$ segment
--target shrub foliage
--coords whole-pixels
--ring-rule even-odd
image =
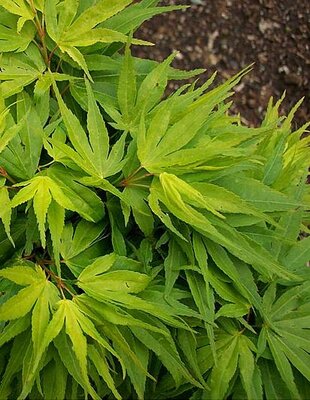
[[[196,76],[200,71],[183,72],[171,67],[175,53],[160,63],[131,56],[131,45],[151,44],[134,38],[132,32],[145,20],[154,15],[182,7],[159,7],[156,0],[144,0],[134,3],[130,0],[1,0],[0,19],[0,109],[0,262],[0,399],[7,399],[114,399],[264,399],[305,399],[310,397],[310,324],[309,237],[299,241],[300,232],[308,232],[309,189],[306,185],[310,137],[302,137],[308,125],[293,130],[291,122],[299,102],[287,117],[279,116],[280,99],[275,104],[271,98],[261,127],[246,127],[239,117],[229,113],[233,88],[250,67],[218,86],[212,86],[214,75],[203,85],[186,84],[168,97],[164,96],[168,81]]]

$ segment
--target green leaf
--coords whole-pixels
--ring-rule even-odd
[[[49,287],[47,285],[44,290],[36,302],[32,312],[32,318],[31,322],[32,326],[32,336],[33,348],[34,354],[37,354],[41,343],[42,337],[45,332],[49,322],[50,311],[49,310],[48,291]]]
[[[24,383],[20,397],[22,399],[26,398],[32,388],[37,372],[40,363],[44,353],[51,342],[57,337],[63,326],[65,318],[65,300],[58,301],[58,309],[53,315],[51,320],[45,329],[44,334],[38,337],[37,350],[33,360],[32,359],[31,367]]]
[[[136,99],[137,90],[136,85],[136,79],[134,67],[134,60],[131,55],[130,48],[130,43],[128,42],[126,46],[125,55],[120,72],[117,96],[118,94],[118,102],[120,110],[125,119],[128,120],[134,108],[135,103]]]
[[[17,186],[26,186],[20,190],[12,200],[12,207],[14,208],[21,204],[33,199],[33,206],[38,224],[42,246],[45,247],[46,242],[45,239],[45,223],[47,212],[53,198],[62,207],[73,210],[75,210],[75,207],[62,191],[58,184],[49,177],[45,176],[36,176],[29,181],[23,182]]]
[[[309,262],[310,258],[310,238],[308,237],[309,238],[304,238],[292,246],[288,252],[283,260],[283,263],[291,270],[296,270],[304,266]]]
[[[67,379],[68,373],[64,365],[57,354],[54,355],[54,360],[45,367],[43,371],[42,385],[42,389],[44,396],[44,398],[49,399],[62,400],[65,396],[66,389],[67,383]]]
[[[79,1],[80,0],[67,0],[61,4],[62,8],[58,11],[60,11],[58,15],[57,22],[57,33],[58,37],[62,37],[68,29],[72,23],[78,11]],[[48,19],[48,10],[46,13]],[[53,20],[52,23],[54,22]]]
[[[99,168],[102,172],[105,167],[105,161],[108,157],[109,145],[109,137],[107,129],[95,99],[94,94],[88,81],[86,79],[86,85],[88,100],[88,107],[87,124],[89,135],[89,139],[93,152],[94,157],[96,161],[99,165]]]
[[[257,366],[251,349],[253,346],[252,342],[246,337],[243,335],[240,336],[238,345],[239,347],[239,359],[238,364],[240,372],[242,384],[246,393],[248,398],[262,399],[262,383],[259,370]],[[253,381],[259,380],[257,385],[253,385]],[[255,374],[257,378],[255,380]]]
[[[18,336],[14,339],[12,347],[10,353],[10,357],[1,381],[0,390],[0,394],[1,398],[8,398],[12,392],[11,383],[16,373],[20,371],[22,366],[23,360],[28,347],[29,337],[28,331],[26,334],[22,334]]]
[[[267,398],[278,400],[282,400],[283,398],[287,397],[288,393],[287,392],[287,388],[277,370],[274,365],[274,363],[270,361],[265,359],[261,359],[259,366],[262,374],[263,385],[265,394]]]
[[[87,378],[86,381],[82,374],[81,370],[79,366],[79,362],[73,350],[72,343],[69,337],[64,333],[66,332],[62,331],[55,340],[55,344],[62,362],[69,373],[73,378],[72,383],[73,387],[79,385],[83,388],[85,392],[90,394],[95,400],[99,400],[99,397],[92,387]],[[72,392],[73,398],[76,398],[77,394],[73,388]]]
[[[33,39],[35,35],[35,29],[34,25],[30,22],[26,22],[18,34],[17,29],[17,24],[18,18],[11,14],[5,11],[1,10],[0,15],[0,34],[1,38],[0,47],[0,52],[9,52],[14,51],[21,52],[25,50]],[[10,1],[7,1],[7,3],[14,4]],[[21,28],[21,26],[18,27]]]
[[[255,304],[256,309],[260,309],[261,305],[260,303],[261,301],[254,283],[252,278],[251,280],[251,276],[244,271],[242,275],[240,273],[242,270],[240,265],[239,269],[233,262],[224,249],[220,246],[208,240],[205,241],[209,253],[214,261],[217,267],[223,271],[227,276],[229,276],[234,284],[238,289],[241,295],[246,298],[252,303]],[[243,270],[249,267],[244,266]],[[243,303],[243,312],[245,306]]]
[[[283,154],[285,150],[287,136],[288,132],[282,130],[278,130],[280,131],[273,134],[278,133],[278,141],[272,145],[274,146],[271,157],[269,157],[265,166],[264,171],[263,183],[267,185],[272,185],[281,173],[283,166]]]
[[[252,215],[267,221],[272,224],[276,223],[268,215],[264,214],[257,209],[247,204],[247,202],[232,192],[225,189],[220,186],[204,182],[200,182],[198,183],[194,183],[192,186],[202,194],[207,202],[216,210],[222,213],[232,213]]]
[[[65,220],[65,211],[56,201],[52,201],[48,209],[47,217],[49,228],[51,235],[53,248],[53,252],[56,265],[58,268],[58,275],[60,275],[60,254],[61,238],[64,226]]]
[[[88,355],[90,359],[94,365],[100,376],[101,376],[108,386],[117,400],[121,400],[122,398],[118,391],[117,390],[113,379],[109,371],[109,366],[106,359],[94,345],[89,345],[88,348]]]
[[[4,97],[7,98],[14,94],[19,93],[27,86],[38,79],[42,78],[42,74],[45,70],[46,66],[39,50],[34,44],[30,44],[24,52],[16,54],[17,53],[9,53],[2,55],[1,63],[2,67],[0,74],[0,80],[4,82],[0,84]],[[16,36],[21,36],[24,34],[22,33]]]
[[[90,175],[102,180],[107,177],[115,174],[120,171],[123,165],[124,161],[122,161],[124,150],[126,135],[122,135],[112,148],[108,156],[108,135],[104,122],[97,106],[90,87],[88,83],[86,83],[89,99],[88,105],[89,109],[88,117],[89,139],[76,116],[68,109],[61,97],[58,88],[54,85],[56,95],[69,138],[76,151],[67,145],[59,142],[54,139],[50,139],[50,142],[61,150],[79,166],[83,170]]]
[[[147,371],[147,366],[144,359],[148,358],[148,351],[146,356],[145,351],[141,351],[141,347],[145,347],[141,344],[137,343],[137,340],[131,335],[129,333],[123,332],[117,327],[115,325],[107,323],[104,327],[103,330],[106,334],[112,341],[113,345],[117,351],[120,355],[125,367],[127,372],[138,395],[141,395],[141,399],[143,397],[145,385],[144,384],[146,377],[153,378]]]
[[[233,338],[227,345],[225,349],[221,353],[218,359],[217,365],[213,367],[210,379],[211,397],[215,399],[220,399],[224,398],[227,391],[229,387],[229,384],[235,373],[236,372],[239,355],[238,350],[238,338]]]
[[[112,241],[113,251],[117,254],[122,256],[126,256],[127,252],[125,240],[122,231],[124,230],[123,217],[122,213],[118,206],[118,201],[112,198],[106,203],[111,227]]]
[[[20,135],[22,142],[24,145],[24,156],[27,160],[29,164],[27,166],[32,177],[34,175],[38,167],[42,149],[44,135],[43,130],[39,116],[34,107],[32,106],[31,99],[26,92],[23,92],[17,96],[18,102],[17,109],[17,113],[18,119],[25,118],[25,123],[21,130]]]
[[[66,35],[67,41],[69,37],[76,38],[79,34],[88,32],[97,25],[111,17],[123,9],[133,1],[129,0],[115,0],[112,5],[107,3],[105,0],[99,0],[96,4],[88,8],[71,24],[70,28],[69,30],[67,26],[67,33]]]
[[[160,99],[162,97],[167,84],[168,76],[168,68],[175,56],[174,53],[163,62],[154,68],[146,77],[141,84],[137,94],[136,105],[135,111],[139,116],[139,112],[146,112],[150,110]]]
[[[1,186],[1,182],[0,184],[0,203],[2,206],[0,210],[0,219],[1,219],[5,229],[5,231],[12,244],[13,245],[15,244],[14,243],[10,233],[10,227],[12,214],[11,205],[8,189],[5,187]]]
[[[127,39],[127,36],[119,32],[112,30],[104,28],[97,28],[90,31],[77,34],[74,37],[70,32],[70,35],[66,35],[65,41],[66,45],[65,47],[60,45],[61,50],[62,49],[66,48],[69,55],[71,54],[68,50],[70,46],[84,47],[93,45],[99,42],[104,43],[121,42],[126,43]],[[142,40],[132,39],[133,44],[140,44],[147,45],[151,43]]]
[[[142,2],[127,7],[126,9],[110,18],[103,23],[104,26],[113,29],[117,29],[117,30],[126,34],[132,31],[134,31],[145,21],[156,15],[167,12],[180,9],[184,9],[184,6],[153,7],[150,5],[146,5]]]
[[[165,276],[165,294],[168,299],[179,275],[179,271],[175,268],[177,264],[178,265],[185,265],[187,262],[183,254],[180,250],[180,248],[175,240],[170,240],[168,247],[168,253],[166,259],[164,260]]]
[[[147,205],[147,201],[148,192],[142,188],[133,186],[133,187],[127,186],[123,192],[126,199],[132,210],[133,216],[137,224],[143,233],[147,236],[151,235],[153,231],[154,227],[154,217],[151,211],[149,206]]]
[[[17,336],[21,333],[23,333],[30,325],[30,319],[28,315],[25,316],[11,321],[10,321],[1,332],[0,345],[1,348],[6,342],[8,342]]]
[[[4,152],[3,151],[9,144],[12,140],[21,130],[26,122],[25,119],[21,119],[18,123],[10,127],[1,134],[0,139],[0,153]]]
[[[28,266],[18,265],[20,266],[13,266],[6,268],[0,270],[0,276],[13,282],[19,285],[24,286],[30,285],[42,282],[46,279],[45,275],[43,271],[40,267],[36,266],[35,269]]]
[[[90,247],[97,241],[104,227],[99,224],[95,224],[82,220],[77,224],[74,233],[73,230],[72,224],[66,224],[62,234],[61,247],[61,254],[67,262],[77,256]]]
[[[47,16],[46,23],[48,33],[53,40],[59,47],[61,51],[68,54],[86,74],[90,80],[92,80],[83,54],[76,47],[89,46],[99,43],[126,42],[128,37],[120,32],[98,26],[101,23],[126,7],[132,0],[118,0],[114,1],[112,6],[104,0],[100,0],[97,4],[94,4],[87,8],[74,20],[77,9],[77,2],[70,3],[64,9],[56,7],[52,0],[46,0],[45,12]],[[137,44],[148,44],[148,42],[134,40],[133,42]]]
[[[73,350],[77,357],[82,374],[83,378],[87,381],[88,380],[87,375],[87,343],[86,338],[83,334],[82,330],[79,324],[76,316],[72,308],[71,301],[63,300],[64,304],[66,324],[66,332],[70,338],[72,343]]]
[[[10,298],[5,303],[0,305],[0,320],[4,321],[13,320],[25,316],[32,308],[36,301],[43,291],[45,286],[45,282],[38,283],[32,284],[25,288],[20,290],[16,295]]]
[[[82,386],[85,391],[87,391],[87,385],[82,376],[78,361],[72,347],[72,343],[70,339],[66,334],[64,329],[60,331],[58,336],[54,339],[54,343],[59,355],[60,359],[69,375],[73,377],[72,382],[73,385],[78,385]],[[73,388],[72,393],[75,399],[78,393],[74,394],[74,389]],[[68,377],[70,380],[70,376]]]
[[[132,331],[134,334],[143,344],[154,352],[162,362],[172,376],[177,386],[181,383],[182,377],[184,377],[190,382],[196,386],[201,386],[190,374],[184,365],[180,358],[174,345],[174,344],[163,338],[159,339],[157,334],[146,331],[142,329],[132,328]]]
[[[185,355],[191,369],[194,371],[195,375],[199,381],[204,387],[205,385],[205,381],[203,377],[198,363],[197,357],[196,346],[197,348],[197,343],[194,336],[193,336],[191,332],[188,332],[184,330],[180,330],[178,337],[178,340],[181,346],[182,351]]]
[[[229,177],[220,179],[217,184],[224,187],[233,192],[259,210],[264,212],[283,211],[288,211],[300,206],[300,203],[290,198],[282,193],[275,190],[252,178],[243,177],[241,178],[238,177],[234,178]]]
[[[14,2],[7,0],[1,0],[1,6],[5,8],[8,11],[13,14],[15,14],[21,17],[18,22],[17,26],[18,28],[17,33],[20,33],[20,31],[22,27],[27,20],[33,20],[34,16],[34,14],[29,5],[28,3],[23,0],[15,0]]]
[[[82,184],[82,179],[80,174],[62,166],[59,165],[48,168],[47,173],[58,185],[65,196],[73,206],[72,211],[75,211],[88,221],[97,222],[103,218],[104,214],[104,209],[102,201],[96,193]],[[59,205],[63,205],[59,201],[55,198]],[[66,200],[61,196],[62,201]]]
[[[90,265],[85,268],[79,276],[79,278],[78,278],[80,282],[86,282],[95,278],[96,278],[96,275],[99,275],[104,273],[110,269],[116,260],[116,254],[112,253],[101,257],[99,257]]]
[[[296,385],[294,379],[293,371],[287,358],[280,345],[276,336],[269,332],[267,334],[267,340],[272,354],[277,368],[279,372],[281,377],[287,386],[291,393],[296,399],[301,399]]]
[[[150,378],[151,380],[155,380],[153,376],[152,376],[147,372],[150,359],[150,353],[149,349],[145,347],[142,343],[138,341],[130,331],[122,329],[123,336],[126,340],[129,346],[138,358],[142,367],[138,368],[132,363],[126,363],[126,367],[128,375],[137,394],[141,399],[144,398],[144,394],[146,391],[146,386],[147,378]]]
[[[83,288],[88,288],[95,291],[98,290],[118,292],[127,293],[138,293],[144,290],[150,282],[150,279],[147,275],[136,272],[123,270],[119,271],[108,272],[99,276],[94,277],[93,279],[80,281],[80,286]]]
[[[134,326],[141,327],[145,329],[160,333],[167,336],[167,332],[153,324],[150,324],[139,318],[135,318],[129,313],[117,306],[110,304],[105,304],[87,296],[84,294],[78,297],[76,301],[82,311],[87,315],[95,319],[98,323],[103,320],[107,321],[113,325],[128,326]]]

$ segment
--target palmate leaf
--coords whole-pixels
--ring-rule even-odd
[[[144,345],[152,350],[159,358],[172,376],[177,386],[181,383],[182,378],[184,377],[190,382],[196,386],[201,386],[190,374],[181,360],[179,355],[175,347],[172,343],[165,339],[160,340],[157,334],[150,332],[145,331],[142,329],[131,328],[134,334]]]
[[[137,356],[141,364],[145,371],[147,371],[150,360],[152,355],[149,349],[145,346],[127,329],[121,329],[123,336],[126,340],[128,344],[133,351]],[[145,374],[133,365],[132,367],[127,369],[128,371],[128,375],[138,396],[144,399],[145,395],[147,382],[147,378],[154,380],[154,377],[147,372]]]
[[[122,42],[127,42],[127,36],[119,32],[106,28],[96,27],[101,23],[126,7],[133,0],[120,0],[114,1],[112,5],[104,0],[101,0],[85,10],[75,18],[78,10],[79,1],[73,0],[63,2],[63,8],[57,8],[56,3],[52,0],[46,0],[45,5],[46,26],[47,32],[51,38],[59,47],[61,51],[67,53],[89,77],[91,79],[85,59],[82,53],[77,47],[81,47],[90,46],[99,42],[103,43]],[[148,44],[147,42],[136,40],[132,43],[141,44]]]
[[[60,208],[75,211],[80,213],[81,211],[76,202],[75,203],[70,199],[73,197],[70,188],[65,192],[57,181],[48,176],[40,174],[30,180],[16,185],[18,187],[23,187],[12,200],[11,206],[14,208],[30,200],[33,200],[33,206],[36,216],[38,224],[42,246],[45,247],[46,242],[45,233],[45,223],[49,208],[52,202],[56,202]],[[59,243],[61,231],[56,231],[55,222],[50,211],[49,218],[48,218],[50,222],[52,218],[52,234],[55,238],[56,233],[56,248],[59,247]],[[92,216],[85,216],[92,221],[94,221]],[[102,212],[100,216],[104,216]]]
[[[138,293],[144,290],[150,282],[150,277],[143,273],[123,269],[119,271],[113,271],[109,272],[110,269],[116,261],[116,255],[112,253],[112,254],[96,259],[96,261],[83,270],[78,279],[80,287],[87,291],[89,290],[93,292],[99,291],[106,292],[113,291],[111,292],[132,293]]]
[[[134,326],[139,327],[156,332],[160,333],[165,336],[169,336],[169,332],[157,323],[158,324],[150,324],[146,319],[136,318],[128,311],[126,311],[121,307],[108,302],[104,303],[96,300],[83,294],[75,298],[75,302],[78,304],[79,308],[95,322],[99,324],[103,321],[107,322],[113,325],[128,327]]]
[[[189,332],[184,330],[180,330],[179,332],[178,339],[182,352],[184,353],[187,360],[191,369],[192,369],[199,380],[199,381],[204,387],[206,386],[205,381],[201,373],[201,372],[200,368],[198,364],[196,348],[197,348],[197,343],[195,337]]]
[[[277,369],[283,381],[289,390],[292,398],[300,398],[294,375],[294,367],[309,381],[310,377],[309,360],[310,345],[309,336],[309,307],[307,301],[309,294],[309,280],[303,284],[296,286],[286,291],[275,302],[276,290],[275,285],[266,292],[264,299],[266,305],[264,319],[269,322],[262,330],[260,334],[260,340],[263,345],[262,349],[268,344]]]
[[[300,99],[295,105],[287,116],[277,129],[273,130],[272,137],[266,137],[260,144],[257,150],[258,152],[268,158],[264,167],[262,182],[268,185],[274,185],[281,175],[284,165],[284,155],[287,150],[287,142],[289,142],[289,137],[291,133],[291,123],[295,113],[302,103],[303,99]],[[268,124],[269,120],[273,119],[280,121],[281,119],[278,114],[278,110],[281,103],[284,98],[284,94],[281,99],[273,106],[273,99],[271,98],[269,102],[264,124]]]
[[[14,320],[25,316],[30,311],[37,300],[40,296],[44,289],[46,284],[46,280],[45,275],[42,270],[38,269],[36,272],[26,267],[14,267],[0,270],[0,276],[10,280],[18,284],[26,285],[27,287],[20,290],[17,294],[10,298],[0,306],[0,320],[5,321]],[[30,276],[28,278],[28,272],[30,272]]]
[[[284,257],[289,250],[296,241],[302,229],[302,221],[304,212],[303,207],[299,207],[289,212],[289,214],[281,217],[279,220],[280,228],[276,228],[275,233],[280,236],[281,240],[272,242],[272,251],[276,258],[282,261],[284,265],[289,266],[285,261],[287,257]],[[301,184],[297,188],[293,190],[292,195],[292,199],[297,202],[301,202],[304,197],[305,185]],[[301,182],[306,181],[303,178]]]
[[[236,374],[240,375],[241,382],[248,398],[262,399],[262,383],[259,370],[255,363],[254,355],[255,347],[249,338],[237,331],[236,330],[234,336],[232,331],[228,334],[222,334],[219,338],[217,345],[217,349],[218,359],[217,364],[213,366],[207,382],[210,386],[210,392],[206,391],[208,398],[214,398],[221,399],[226,397],[227,392],[230,388],[229,384]],[[203,359],[200,359],[200,353],[198,356],[201,361],[201,367],[203,372],[208,366],[209,363],[205,362],[206,366],[204,367]]]
[[[197,392],[198,397],[193,396],[192,399],[224,399],[230,394],[237,398],[237,393],[234,393],[235,383],[240,379],[243,390],[243,398],[263,399],[262,382],[260,370],[255,361],[255,357],[256,350],[255,346],[249,338],[233,324],[229,324],[222,318],[220,329],[216,329],[216,347],[217,361],[215,362],[212,356],[211,346],[205,336],[200,336],[199,346],[196,350],[196,355],[199,369],[206,379],[204,394]],[[183,380],[182,385],[178,390],[173,389],[173,382],[167,376],[160,382],[158,394],[160,398],[172,398],[183,394],[191,387]]]
[[[278,191],[273,189],[259,181],[255,179],[244,176],[232,178],[230,177],[219,179],[216,183],[220,186],[222,186],[227,189],[236,194],[248,203],[257,209],[264,212],[272,212],[293,210],[294,208],[301,207],[303,204]]]
[[[101,256],[103,246],[100,237],[104,228],[101,223],[97,224],[91,223],[82,219],[76,226],[74,231],[73,225],[69,223],[65,225],[60,238],[60,248],[59,248],[63,261],[77,278],[86,266],[87,267],[91,261]]]
[[[160,64],[132,57],[130,53],[131,34],[144,19],[175,7],[157,7],[158,0],[129,1],[87,0],[18,0],[10,2],[0,0],[1,71],[0,126],[0,197],[2,207],[0,213],[0,320],[0,399],[89,398],[220,399],[307,398],[310,378],[308,239],[297,241],[301,230],[307,232],[309,192],[304,186],[309,160],[309,137],[302,138],[307,124],[291,133],[291,122],[298,103],[287,118],[279,116],[280,101],[270,104],[261,128],[246,128],[239,117],[229,114],[231,90],[248,69],[209,91],[214,75],[204,85],[186,84],[163,101],[168,80],[193,75],[172,69],[173,54]],[[126,44],[125,54],[117,53]]]
[[[61,207],[68,209],[74,209],[73,205],[69,199],[64,194],[57,184],[51,179],[45,176],[35,176],[32,180],[24,182],[18,186],[24,186],[12,200],[12,207],[14,208],[21,204],[33,199],[33,206],[36,216],[40,233],[40,238],[44,248],[46,244],[45,231],[45,224],[49,206],[54,199]]]
[[[1,0],[0,5],[1,6],[11,13],[20,16],[20,17],[17,23],[17,33],[21,33],[20,32],[26,21],[31,20],[33,20],[35,15],[28,2],[24,0],[14,0],[13,2],[8,0]]]
[[[16,251],[16,248],[18,249],[24,246],[25,240],[25,232],[27,224],[26,219],[17,220],[14,216],[12,219],[13,222],[11,226],[11,235],[16,247],[14,248],[4,229],[3,224],[0,225],[0,262],[4,263],[13,257]]]
[[[25,315],[24,317],[13,320],[8,323],[4,328],[1,333],[0,346],[1,347],[6,343],[10,341],[20,334],[27,330],[30,325],[30,319],[29,315]]]
[[[140,59],[129,55],[132,60],[128,66],[126,56],[117,54],[117,52],[112,58],[108,56],[95,53],[85,55],[85,59],[89,70],[92,71],[92,77],[94,81],[92,85],[96,99],[116,123],[116,126],[124,128],[124,118],[119,111],[120,107],[118,101],[118,93],[123,97],[122,92],[127,91],[127,85],[129,85],[131,77],[135,76],[137,87],[139,87],[148,74],[159,64],[156,61],[147,59]],[[87,93],[85,85],[83,82],[75,80],[70,82],[70,90],[72,95],[79,103],[83,109],[87,110]],[[177,79],[186,79],[197,75],[204,70],[183,71],[168,66],[167,75],[168,80]],[[130,109],[134,108],[135,103],[127,105]],[[123,83],[119,82],[121,73]],[[166,77],[162,74],[161,78],[165,81]],[[135,119],[136,115],[132,114]]]
[[[145,119],[144,114],[141,119],[140,127],[137,133],[137,140],[138,156],[143,167],[151,173],[168,172],[171,167],[185,166],[188,169],[205,163],[208,159],[208,143],[212,143],[210,139],[207,135],[192,147],[187,147],[192,141],[207,121],[214,107],[231,95],[230,90],[250,68],[248,68],[243,71],[232,78],[219,87],[200,96],[196,101],[186,104],[181,115],[176,121],[171,120],[171,111],[173,110],[174,102],[166,103],[162,103],[162,107],[158,107],[148,127],[145,126]],[[159,101],[160,97],[153,101],[152,97],[148,98],[147,92],[154,89],[151,84],[157,85],[155,71],[152,77],[146,78],[139,91],[137,99],[137,106],[142,111],[144,102],[146,102],[146,111],[150,108],[147,104],[152,100],[152,105]],[[167,63],[171,57],[157,68],[157,73],[162,74],[161,69],[167,68]]]
[[[276,368],[274,368],[274,363],[269,360],[265,359],[261,359],[259,362],[259,367],[261,371],[263,382],[263,386],[266,397],[272,399],[282,399],[288,397],[288,393],[287,388]]]
[[[126,135],[122,135],[109,152],[109,139],[106,127],[94,98],[90,85],[86,83],[88,90],[89,101],[88,106],[88,123],[89,139],[77,118],[72,113],[67,107],[62,99],[56,86],[54,86],[58,102],[67,131],[69,138],[75,149],[75,150],[68,146],[54,139],[49,140],[53,145],[58,148],[78,165],[81,169],[94,178],[97,187],[102,180],[102,186],[106,183],[105,178],[114,175],[120,171],[124,162],[123,158]],[[108,183],[106,185],[108,191]]]
[[[178,186],[174,185],[170,181],[169,189],[164,190],[160,188],[158,181],[153,180],[150,192],[149,203],[154,213],[156,213],[165,225],[168,217],[164,218],[153,205],[156,199],[164,204],[172,214],[193,227],[215,242],[227,248],[234,255],[247,263],[252,264],[254,268],[258,268],[258,272],[270,275],[270,271],[288,279],[297,279],[297,277],[287,271],[279,264],[274,260],[270,259],[270,254],[264,249],[254,242],[247,239],[219,218],[216,218],[211,215],[206,216],[201,212],[195,209],[204,207],[203,203],[195,191],[184,192],[182,188],[179,190]],[[167,228],[171,229],[171,225],[180,237],[180,235],[170,222]],[[169,175],[165,174],[165,180],[169,180]],[[268,264],[270,268],[265,268]]]
[[[80,311],[76,304],[69,300],[59,300],[57,310],[49,322],[44,314],[39,320],[42,328],[42,334],[38,336],[36,342],[37,350],[33,352],[33,361],[25,379],[20,399],[24,399],[30,391],[37,375],[39,366],[44,353],[51,342],[57,339],[55,343],[60,353],[60,357],[76,381],[83,386],[86,391],[90,393],[93,398],[100,399],[92,387],[89,381],[87,369],[87,342],[85,334],[96,340],[97,344],[106,349],[114,355],[118,356],[109,344],[99,333],[96,329],[94,324]],[[57,343],[61,340],[61,336],[57,338],[59,334],[63,329],[72,344],[71,356],[75,357],[77,361],[74,372],[68,364],[70,357],[68,353],[66,355],[63,353],[65,346],[58,347]],[[36,314],[36,309],[33,310],[33,321]],[[65,341],[69,340],[62,335],[62,337]]]
[[[42,73],[45,71],[46,67],[41,54],[38,48],[34,44],[30,44],[26,50],[20,53],[7,53],[2,56],[1,63],[0,79],[2,82],[0,86],[4,97],[7,98],[22,91],[24,87],[29,85],[38,79],[42,79]]]
[[[281,188],[287,188],[287,184],[285,184],[285,177],[290,172],[292,179],[290,186],[290,190],[294,190],[298,181],[305,179],[304,175],[307,164],[307,160],[309,156],[309,137],[304,134],[309,126],[308,122],[294,132],[289,135],[287,142],[286,150],[283,156],[283,163],[284,165],[281,173],[276,181],[275,186]]]
[[[18,95],[17,115],[19,120],[18,124],[14,124],[13,120],[8,115],[8,129],[4,133],[2,137],[3,138],[10,136],[9,141],[5,140],[5,148],[0,155],[0,163],[11,176],[24,180],[32,178],[37,170],[41,154],[42,146],[43,142],[42,138],[43,134],[43,129],[38,115],[29,97],[25,91]]]
[[[147,203],[148,190],[147,189],[135,186],[131,187],[130,185],[124,189],[123,193],[127,203],[122,203],[123,208],[130,205],[129,211],[132,210],[132,214],[137,224],[142,232],[147,236],[151,235],[153,231],[154,227],[154,217]]]
[[[142,265],[138,264],[140,268],[136,271],[130,270],[131,263],[131,259],[125,257],[117,256],[114,253],[101,257],[82,271],[78,280],[78,286],[84,290],[90,297],[100,302],[117,305],[130,311],[138,309],[146,313],[159,318],[169,325],[187,328],[183,321],[177,316],[186,315],[198,317],[198,314],[177,300],[172,299],[175,294],[173,291],[168,304],[165,298],[163,286],[155,286],[154,288],[146,289],[150,283],[151,277],[141,271]],[[161,314],[158,315],[157,309],[161,308]],[[130,322],[130,317],[126,324]]]
[[[87,393],[87,387],[88,383],[84,381],[82,374],[80,369],[78,360],[73,350],[72,345],[70,339],[66,334],[64,330],[61,330],[58,336],[54,340],[54,344],[59,354],[60,359],[68,375],[68,381],[71,382],[71,389],[70,393],[75,399],[78,395],[78,388],[83,388],[82,392]],[[92,395],[95,398],[97,398],[93,388],[91,388]],[[68,387],[64,389],[68,389]]]
[[[81,174],[57,164],[45,170],[47,175],[60,187],[65,196],[69,198],[74,206],[74,208],[82,217],[88,221],[97,222],[103,218],[104,214],[104,210],[102,202],[98,195],[95,192],[81,184]]]
[[[20,19],[16,16],[6,11],[1,8],[0,15],[0,35],[1,37],[0,52],[9,52],[14,51],[21,52],[25,50],[29,45],[33,39],[35,35],[35,28],[33,24],[29,21],[25,23],[26,20],[21,17]],[[15,4],[15,2],[8,1],[4,2],[11,6]],[[4,6],[1,1],[1,6]],[[16,24],[19,22],[19,25]]]
[[[206,182],[193,182],[192,186],[202,194],[206,202],[212,206],[215,210],[220,212],[225,215],[225,213],[231,214],[233,213],[251,215],[275,225],[277,223],[266,214],[265,214],[251,205],[250,205],[243,199],[234,193],[218,185],[211,184]]]
[[[117,74],[119,78],[116,83],[116,89],[114,86],[110,87],[111,98],[97,98],[111,118],[116,122],[113,126],[129,132],[135,138],[138,125],[139,127],[140,118],[157,104],[163,96],[168,80],[168,75],[171,70],[170,65],[176,54],[171,55],[163,62],[153,66],[140,76],[139,72],[135,70],[134,61],[130,55],[129,44],[128,42],[120,70]],[[139,77],[139,88],[138,90],[136,82]],[[142,76],[145,79],[141,80]]]

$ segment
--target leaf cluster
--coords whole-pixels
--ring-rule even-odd
[[[251,68],[246,68],[222,84],[214,85],[215,75],[202,85],[186,84],[167,98],[165,92],[169,80],[192,77],[201,71],[183,72],[171,67],[175,53],[160,63],[131,56],[131,46],[151,43],[134,38],[133,33],[142,22],[157,14],[183,7],[160,7],[158,1],[94,0],[0,0],[0,262],[0,399],[37,399],[181,399],[308,399],[310,391],[310,332],[309,215],[310,193],[306,181],[309,158],[309,136],[304,135],[309,124],[296,129],[292,121],[299,102],[286,117],[278,114],[283,97],[276,103],[271,98],[261,127],[246,127],[240,117],[229,112],[234,87]]]

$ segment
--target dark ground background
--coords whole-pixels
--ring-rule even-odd
[[[219,80],[223,80],[255,61],[254,69],[236,88],[234,111],[240,112],[246,122],[256,126],[261,120],[270,95],[278,99],[286,88],[287,95],[281,110],[286,113],[297,100],[304,96],[306,97],[302,106],[296,116],[295,122],[297,127],[310,119],[310,0],[163,0],[160,5],[192,5],[189,9],[160,15],[145,23],[135,36],[152,41],[157,46],[152,48],[135,47],[135,54],[147,58],[151,58],[161,61],[174,50],[180,50],[179,54],[173,65],[182,69],[205,68],[207,71],[204,77],[210,76],[213,71],[218,70]]]

